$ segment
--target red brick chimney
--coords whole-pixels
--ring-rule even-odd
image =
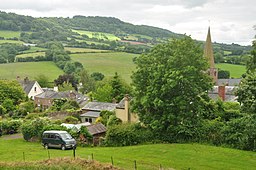
[[[221,85],[223,86],[218,86],[218,93],[219,97],[223,100],[221,101],[225,101],[225,85]]]

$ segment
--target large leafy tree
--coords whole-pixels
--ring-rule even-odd
[[[171,133],[176,136],[180,135],[184,137],[192,137],[196,131],[196,127],[200,121],[200,116],[206,107],[205,104],[208,99],[207,91],[212,87],[211,78],[206,74],[208,66],[207,62],[203,57],[202,49],[189,37],[178,40],[173,40],[165,44],[158,45],[152,49],[150,53],[141,55],[135,61],[137,68],[132,77],[134,88],[135,86],[135,97],[133,101],[133,106],[135,110],[139,115],[141,121],[164,136],[171,137],[166,140],[172,140]],[[164,132],[168,132],[170,134],[165,134]]]
[[[238,101],[241,103],[242,109],[243,112],[256,115],[256,39],[253,43],[253,49],[251,53],[252,55],[247,65],[247,72],[245,75],[245,76],[239,86],[239,88],[237,91]]]

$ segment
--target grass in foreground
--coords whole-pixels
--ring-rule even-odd
[[[115,52],[111,53],[94,53],[76,54],[72,54],[71,57],[72,60],[81,62],[87,70],[91,73],[95,72],[99,72],[103,73],[106,77],[114,76],[115,72],[117,72],[126,82],[130,83],[131,81],[130,75],[131,76],[132,75],[132,71],[134,71],[136,66],[135,65],[132,61],[134,57],[138,56],[137,54],[133,54],[120,52]]]
[[[241,78],[242,74],[244,74],[246,71],[246,67],[242,65],[238,65],[223,63],[219,63],[221,64],[216,64],[216,68],[221,68],[219,69],[230,71],[230,77],[235,78]]]
[[[233,149],[218,147],[196,144],[152,144],[148,145],[144,145],[124,147],[96,147],[92,148],[84,147],[86,148],[78,147],[76,153],[77,157],[83,158],[91,160],[93,155],[93,159],[104,163],[111,163],[111,157],[113,157],[114,165],[121,168],[128,169],[134,169],[134,160],[136,160],[138,170],[144,170],[159,169],[160,163],[163,168],[185,169],[206,170],[226,169],[224,170],[233,169],[241,169],[251,170],[255,169],[256,163],[256,153],[254,152],[244,151]],[[38,143],[27,142],[22,139],[12,139],[6,140],[0,138],[0,156],[2,162],[12,162],[23,161],[23,151],[25,155],[25,161],[29,161],[44,160],[48,159],[48,150],[51,158],[72,157],[73,151],[71,150],[62,151],[59,149],[52,149],[46,150]]]
[[[58,77],[59,75],[63,74],[63,71],[58,68],[53,62],[21,62],[19,63],[14,63],[4,64],[0,64],[0,79],[16,79],[17,75],[18,76],[22,77],[20,78],[29,77],[29,79],[33,79],[37,76],[41,74],[43,74],[48,77],[50,81],[52,81]]]

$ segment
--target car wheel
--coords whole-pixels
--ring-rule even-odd
[[[47,149],[49,148],[48,144],[44,144],[44,148]]]
[[[66,149],[65,145],[62,145],[61,148],[61,150],[65,150]]]

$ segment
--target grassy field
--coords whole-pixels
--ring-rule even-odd
[[[13,40],[0,40],[0,44],[8,43],[19,44],[23,44],[25,42]]]
[[[63,71],[58,68],[53,62],[22,62],[20,63],[14,63],[4,64],[0,64],[0,79],[16,79],[17,76],[20,76],[21,78],[28,77],[31,79],[34,79],[37,75],[42,74],[47,75],[45,76],[49,77],[50,81],[52,81],[58,77],[59,75],[63,74]]]
[[[41,56],[45,56],[45,52],[31,52],[33,53],[28,53],[16,55],[16,57],[22,58],[31,57]]]
[[[114,76],[115,72],[116,72],[125,80],[129,83],[131,82],[130,76],[132,75],[132,71],[136,70],[135,69],[135,65],[132,60],[135,57],[139,55],[135,54],[132,54],[120,52],[115,52],[111,53],[92,53],[76,54],[72,54],[71,57],[72,60],[81,62],[84,66],[90,73],[95,72],[99,72],[103,73],[106,77],[113,76]]]
[[[134,169],[134,160],[136,160],[138,170],[158,170],[160,165],[164,168],[204,170],[214,170],[223,169],[227,170],[236,169],[243,170],[241,169],[251,170],[255,169],[256,163],[256,153],[254,152],[244,151],[226,148],[195,144],[153,144],[149,145],[144,145],[124,147],[84,147],[86,148],[78,147],[76,151],[76,156],[81,158],[92,159],[92,153],[95,160],[105,163],[111,163],[111,157],[113,157],[114,165],[126,169]],[[48,159],[48,150],[50,154],[50,158],[65,157],[72,157],[72,150],[61,151],[60,149],[52,149],[46,150],[38,143],[33,143],[27,142],[22,139],[9,139],[9,140],[0,138],[0,153],[1,161],[8,162],[12,162],[23,161],[23,153],[24,151],[25,161],[45,160]]]
[[[241,78],[242,74],[243,74],[247,71],[246,70],[245,66],[241,65],[228,64],[224,63],[219,63],[221,64],[216,64],[216,68],[219,68],[223,70],[227,70],[230,71],[230,76],[234,78]]]
[[[81,35],[86,35],[90,38],[94,38],[108,40],[112,41],[119,40],[121,39],[112,34],[101,32],[95,32],[80,30],[72,30],[72,31],[77,33]]]
[[[0,37],[9,38],[13,38],[14,37],[19,38],[20,37],[20,33],[22,32],[18,31],[14,31],[0,30]]]
[[[72,53],[91,53],[89,52],[94,53],[108,52],[108,50],[104,50],[94,49],[80,48],[66,47],[65,48],[66,51],[70,51]]]
[[[48,49],[44,48],[31,46],[29,50],[24,51],[24,53],[30,53],[42,51],[46,51]]]

